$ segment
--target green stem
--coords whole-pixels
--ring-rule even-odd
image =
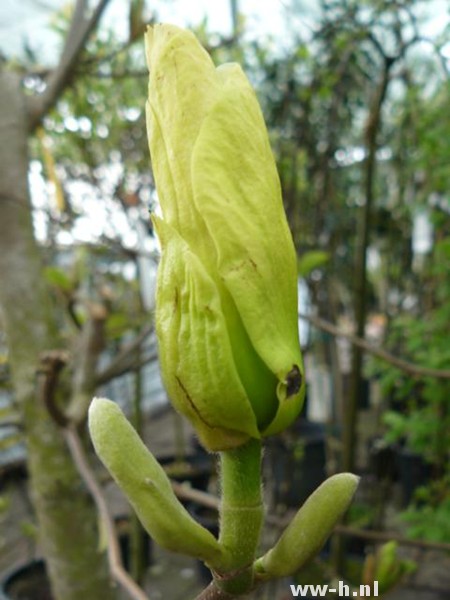
[[[261,442],[256,440],[251,440],[241,447],[220,453],[221,463],[221,475],[222,497],[220,509],[220,536],[219,541],[224,548],[228,557],[227,563],[221,573],[215,576],[216,585],[225,592],[233,594],[242,594],[248,592],[253,586],[253,574],[252,567],[260,537],[263,518],[262,489],[261,482]]]

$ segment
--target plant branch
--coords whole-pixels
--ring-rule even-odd
[[[146,338],[152,333],[153,329],[151,325],[143,328],[133,341],[126,345],[112,360],[109,365],[97,374],[96,379],[96,386],[100,386],[121,375],[133,368],[147,363],[156,358],[156,352],[144,357],[135,364],[133,364],[136,358],[136,353],[141,347]]]
[[[53,421],[61,427],[68,426],[68,419],[64,412],[57,403],[56,392],[61,371],[68,362],[69,358],[67,353],[61,350],[46,351],[41,355],[39,367],[37,371],[38,397],[46,408]]]
[[[100,79],[114,79],[137,78],[143,77],[147,78],[149,74],[148,69],[135,69],[115,71],[100,71],[98,70],[94,72],[85,67],[91,64],[100,64],[112,58],[132,45],[135,40],[132,40],[123,46],[114,51],[109,55],[97,58],[93,57],[83,62],[77,70],[77,73],[85,76]],[[210,54],[222,48],[231,47],[236,43],[238,37],[234,35],[230,37],[222,37],[218,43],[213,45],[205,45],[205,49]]]
[[[344,525],[336,525],[334,531],[340,535],[371,540],[381,543],[391,540],[397,541],[400,545],[421,548],[450,551],[450,543],[435,542],[424,540],[418,540],[406,538],[395,532],[366,530]],[[220,502],[219,498],[213,495],[187,486],[187,485],[172,481],[172,487],[179,498],[186,500],[190,500],[208,508],[219,510]],[[267,515],[266,520],[267,523],[282,530],[291,522],[293,515],[290,513],[283,517],[278,517],[274,515]]]
[[[88,407],[94,393],[96,385],[96,369],[100,354],[104,348],[104,327],[107,316],[107,311],[104,305],[99,303],[93,303],[88,306],[89,314],[88,318],[82,329],[78,343],[78,347],[74,355],[74,372],[73,376],[71,400],[66,413],[70,421],[75,424],[81,423],[86,417]]]
[[[392,365],[414,377],[431,377],[450,380],[450,370],[443,370],[426,367],[412,363],[396,356],[356,335],[347,332],[321,318],[311,315],[299,314],[300,318],[309,322],[314,326],[334,336],[348,339],[353,345],[358,347]]]
[[[103,378],[97,382],[100,385],[104,384],[114,379],[123,375],[131,372],[135,372],[146,365],[150,363],[155,361],[158,357],[156,349],[146,355],[135,359],[131,357],[127,362],[125,362],[119,367],[113,371],[110,371],[104,379]]]
[[[367,257],[372,225],[372,217],[375,194],[376,153],[378,146],[377,140],[382,120],[382,107],[387,94],[390,77],[390,71],[396,59],[385,56],[383,72],[374,92],[364,130],[364,139],[367,157],[364,163],[364,195],[365,201],[358,214],[356,239],[354,277],[354,315],[357,335],[362,338],[364,334],[367,315],[367,300],[368,296],[367,275]],[[344,408],[342,466],[343,470],[347,472],[353,472],[355,464],[355,448],[357,437],[356,433],[358,416],[357,407],[358,401],[361,391],[362,380],[363,354],[360,347],[353,346],[351,376],[347,401]]]
[[[113,521],[110,515],[104,495],[86,458],[78,433],[73,427],[64,429],[64,435],[68,446],[75,464],[82,478],[90,492],[94,500],[98,510],[102,526],[106,534],[107,542],[108,560],[111,574],[114,580],[118,582],[126,591],[130,597],[135,600],[150,600],[144,592],[133,580],[125,570],[122,563],[119,546],[116,535]]]
[[[86,59],[81,62],[81,66],[84,67],[89,66],[93,64],[98,65],[106,62],[110,62],[116,57],[126,51],[136,42],[137,38],[131,38],[124,43],[120,46],[111,51],[106,54],[87,57]]]
[[[31,132],[39,125],[43,118],[56,103],[64,90],[71,80],[80,55],[84,48],[91,34],[97,25],[109,0],[100,0],[90,16],[86,16],[87,0],[77,0],[72,19],[58,66],[49,77],[45,91],[41,95],[30,98],[28,108],[28,127]]]
[[[77,74],[88,77],[99,79],[113,79],[140,78],[148,78],[148,70],[126,70],[120,71],[100,72],[102,71],[91,72],[86,70],[78,69]]]
[[[141,257],[146,258],[153,260],[156,265],[159,261],[159,254],[155,251],[147,251],[142,249],[132,248],[125,245],[117,238],[108,236],[104,234],[100,237],[101,243],[107,245],[111,250],[113,252],[128,259],[134,260]]]
[[[431,549],[448,552],[450,551],[450,543],[440,542],[435,542],[424,540],[409,539],[404,537],[396,532],[364,530],[349,526],[343,525],[337,525],[334,530],[337,534],[345,536],[354,537],[370,540],[375,542],[382,543],[393,540],[397,542],[402,546],[407,546],[425,549]]]
[[[193,501],[205,507],[218,511],[220,506],[220,499],[213,495],[193,488],[184,484],[171,480],[172,488],[177,496],[178,497],[184,500],[188,500]]]

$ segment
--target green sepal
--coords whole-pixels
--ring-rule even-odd
[[[198,558],[210,565],[221,564],[222,551],[216,538],[193,519],[176,497],[166,473],[146,447],[117,404],[104,398],[94,398],[89,409],[89,430],[97,454],[116,482],[125,494],[146,530],[157,543],[166,549]]]
[[[342,473],[331,477],[319,486],[299,510],[274,547],[255,562],[254,566],[256,577],[260,580],[268,580],[292,575],[316,555],[330,535],[335,524],[348,508],[355,492],[359,481],[358,477],[349,473]]]

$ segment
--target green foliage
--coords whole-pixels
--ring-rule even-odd
[[[359,501],[355,501],[350,507],[346,518],[348,522],[351,526],[363,529],[369,527],[373,522],[374,518],[376,514],[376,507]]]
[[[301,277],[305,278],[313,272],[314,270],[324,266],[330,259],[330,256],[328,252],[318,250],[316,251],[312,250],[305,253],[299,258],[298,263],[298,272]]]
[[[432,466],[434,477],[429,484],[416,491],[414,502],[402,515],[408,526],[408,536],[436,541],[447,541],[450,535],[449,522],[450,502],[449,498],[450,464],[448,458],[450,443],[450,384],[448,380],[430,377],[414,378],[408,377],[392,366],[376,362],[376,367],[383,392],[394,404],[396,408],[384,412],[383,419],[386,429],[385,437],[388,442],[402,442],[411,450],[426,459]],[[424,318],[418,318],[417,314],[401,314],[391,321],[387,344],[391,351],[397,352],[414,363],[437,369],[446,369],[450,363],[450,347],[448,341],[448,324],[450,320],[450,279],[447,274],[450,261],[450,237],[444,235],[436,244],[422,275],[424,283],[420,300],[429,307]]]
[[[35,541],[39,540],[39,530],[36,524],[32,522],[28,521],[22,521],[20,524],[20,528],[21,530],[23,535],[30,540]]]
[[[66,272],[61,268],[50,266],[45,268],[44,275],[48,283],[57,288],[65,292],[70,292],[73,288],[73,282]]]
[[[450,392],[450,384],[447,380],[429,377],[413,379],[404,375],[396,367],[376,362],[381,386],[384,393],[402,406],[402,411],[387,411],[384,416],[384,422],[387,427],[387,440],[391,442],[404,439],[411,449],[425,456],[431,463],[443,467],[446,462],[446,452],[450,445],[450,412],[448,408],[448,400]],[[427,313],[426,319],[419,319],[413,314],[402,314],[391,322],[390,331],[387,343],[392,350],[408,358],[414,363],[437,369],[445,369],[450,362],[450,351],[447,327],[450,316],[450,283],[445,265],[450,262],[450,238],[444,238],[436,244],[425,278],[434,284],[429,288],[434,306]]]
[[[103,29],[92,38],[77,68],[73,86],[69,87],[55,109],[46,119],[44,124],[46,132],[51,135],[54,146],[55,159],[70,173],[76,165],[79,175],[82,164],[90,170],[110,161],[110,152],[120,153],[121,160],[134,172],[148,168],[145,129],[144,108],[141,99],[146,96],[147,76],[141,35],[132,35],[129,40],[118,40],[115,31]],[[143,2],[134,0],[130,7],[130,30],[142,29]],[[64,37],[67,15],[62,12],[55,27]],[[115,93],[111,93],[112,82],[116,77],[119,83],[115,87]]]
[[[9,496],[3,493],[0,497],[0,515],[8,511],[11,505],[11,500]]]
[[[402,519],[407,523],[407,535],[412,538],[429,540],[430,541],[447,543],[450,538],[450,495],[447,488],[447,493],[444,499],[436,505],[426,490],[425,497],[428,502],[418,506],[416,505],[409,507],[402,515]]]

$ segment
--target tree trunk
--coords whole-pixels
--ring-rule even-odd
[[[0,304],[7,335],[15,398],[21,409],[25,432],[32,498],[38,518],[40,537],[50,576],[55,600],[111,600],[115,595],[108,573],[105,553],[98,551],[97,521],[94,507],[71,459],[60,430],[39,400],[37,371],[42,353],[60,347],[57,323],[52,306],[51,298],[43,277],[41,253],[34,238],[27,180],[28,175],[26,99],[21,88],[20,78],[12,73],[0,72],[0,207]]]
[[[354,300],[356,328],[355,333],[359,338],[365,338],[367,303],[367,255],[370,238],[372,215],[372,207],[374,200],[377,141],[377,137],[381,124],[381,112],[388,88],[390,71],[395,59],[386,58],[382,77],[376,90],[375,96],[372,102],[365,129],[365,145],[367,153],[364,169],[365,202],[360,211],[355,252],[356,256],[354,275]],[[358,400],[360,399],[363,381],[363,350],[357,346],[353,346],[352,355],[352,368],[349,393],[344,424],[343,451],[342,467],[344,471],[354,472],[355,462],[357,438]]]

